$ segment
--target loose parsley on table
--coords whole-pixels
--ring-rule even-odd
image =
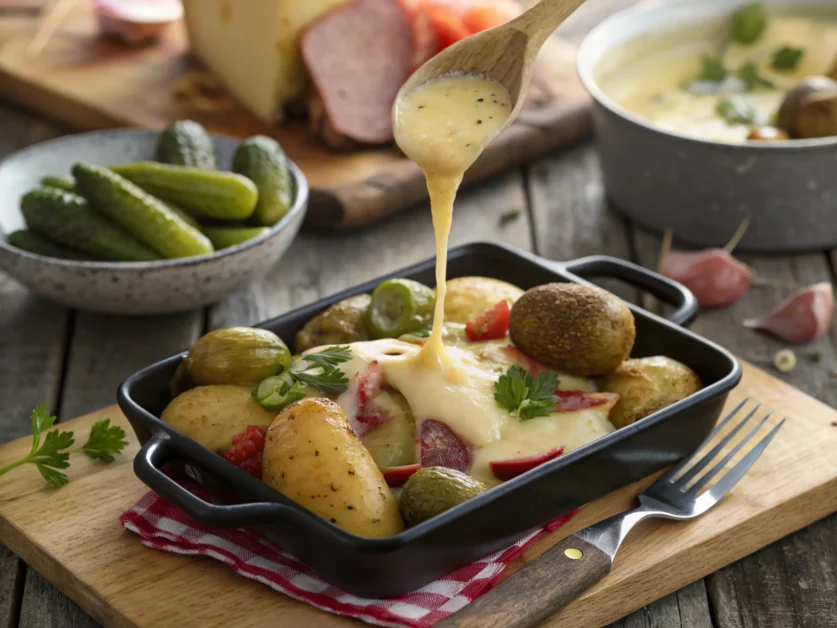
[[[536,379],[526,370],[518,365],[514,365],[496,381],[494,396],[498,404],[524,420],[542,416],[547,416],[553,412],[556,400],[555,391],[558,385],[558,373],[551,371],[542,371]]]
[[[68,468],[71,453],[83,452],[93,459],[109,463],[129,444],[124,440],[125,432],[121,427],[111,426],[109,419],[97,421],[92,427],[88,441],[79,449],[70,449],[75,442],[73,432],[56,430],[47,432],[55,423],[56,417],[49,414],[45,405],[40,405],[31,412],[33,437],[32,446],[27,456],[0,469],[1,476],[18,467],[28,463],[34,464],[44,479],[55,486],[67,485],[68,479],[63,470]]]

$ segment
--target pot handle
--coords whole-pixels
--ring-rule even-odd
[[[274,521],[279,517],[286,519],[291,512],[287,506],[279,503],[264,502],[224,505],[210,503],[186,489],[162,471],[162,466],[175,459],[185,460],[198,467],[196,460],[182,450],[167,434],[160,432],[151,437],[140,450],[134,461],[134,473],[147,485],[159,495],[199,522],[210,527],[221,528],[235,528]],[[219,463],[230,464],[225,461],[219,458]]]
[[[686,326],[696,317],[699,308],[695,297],[688,288],[655,272],[630,262],[609,256],[591,256],[561,264],[565,270],[583,279],[598,277],[617,279],[642,289],[676,308],[674,312],[664,318],[678,325]]]

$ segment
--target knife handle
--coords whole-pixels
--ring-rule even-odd
[[[571,535],[560,542],[537,559],[492,589],[489,595],[483,595],[454,614],[436,624],[436,628],[509,628],[527,628],[538,625],[551,615],[570,602],[610,572],[613,560],[607,553],[575,535]]]

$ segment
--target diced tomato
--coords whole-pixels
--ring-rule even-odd
[[[463,23],[468,30],[473,34],[507,23],[514,16],[509,14],[507,10],[502,9],[495,6],[476,6],[469,9],[465,14],[463,18]]]
[[[513,361],[529,372],[532,376],[537,378],[540,373],[544,371],[555,370],[530,357],[512,345],[510,344],[503,348],[504,353]]]
[[[496,305],[474,320],[467,323],[465,331],[467,336],[470,341],[480,341],[504,338],[507,334],[509,329],[510,315],[510,308],[508,303],[504,300],[497,303]]]
[[[561,446],[546,453],[530,457],[504,461],[494,461],[490,463],[490,468],[494,476],[503,481],[507,481],[524,473],[544,463],[554,459],[563,454],[565,446]]]
[[[438,34],[438,38],[439,50],[443,50],[449,46],[468,37],[472,34],[464,25],[461,17],[457,15],[455,11],[445,6],[433,6],[428,9],[427,13]]]
[[[228,461],[259,479],[262,475],[262,460],[265,438],[269,426],[251,426],[247,427],[245,431],[232,437],[232,447],[222,455]]]
[[[411,22],[413,38],[413,45],[412,68],[416,69],[422,65],[438,53],[440,49],[439,34],[430,17],[426,12],[417,12]]]
[[[403,486],[409,478],[421,468],[421,464],[414,464],[408,465],[387,468],[383,469],[383,475],[385,480],[389,486],[394,488]]]
[[[422,421],[420,429],[419,458],[422,467],[436,466],[445,467],[465,472],[470,468],[472,459],[470,448],[445,424],[432,419]]]
[[[557,412],[571,412],[607,404],[618,399],[618,395],[611,393],[593,393],[577,390],[570,391],[564,390],[555,391],[557,398],[554,410]]]

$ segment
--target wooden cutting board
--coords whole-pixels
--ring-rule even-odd
[[[81,0],[74,7],[37,56],[28,52],[39,22],[34,18],[0,15],[0,95],[83,130],[128,126],[160,128],[177,119],[188,118],[200,121],[212,132],[239,137],[259,133],[275,136],[306,175],[313,189],[308,222],[321,228],[340,229],[365,225],[427,198],[424,181],[418,168],[393,147],[341,153],[330,151],[299,122],[275,126],[266,125],[228,95],[221,84],[189,55],[185,28],[178,22],[158,44],[136,50],[99,37],[91,0]],[[527,103],[518,120],[490,146],[466,176],[466,182],[481,179],[580,139],[590,131],[589,96],[578,80],[575,68],[575,47],[554,37],[542,50]]]
[[[122,529],[117,518],[147,491],[133,473],[131,461],[138,448],[131,432],[131,445],[115,464],[104,465],[76,456],[69,470],[70,484],[59,489],[47,488],[35,468],[21,467],[0,479],[0,540],[105,626],[127,627],[190,626],[212,627],[273,625],[327,628],[361,624],[322,612],[242,577],[214,560],[170,555],[144,548],[136,536]],[[613,573],[545,624],[553,628],[591,628],[606,625],[837,510],[837,411],[746,363],[743,383],[731,396],[729,408],[747,395],[775,411],[773,422],[787,415],[788,421],[750,472],[724,501],[699,519],[686,523],[652,522],[634,532],[618,555]],[[604,497],[584,507],[569,525],[531,547],[507,573],[513,572],[570,533],[627,508],[649,479]],[[110,417],[130,431],[126,420],[115,406],[61,425],[82,436],[96,419]],[[0,467],[26,454],[32,441],[26,438],[0,447]]]

